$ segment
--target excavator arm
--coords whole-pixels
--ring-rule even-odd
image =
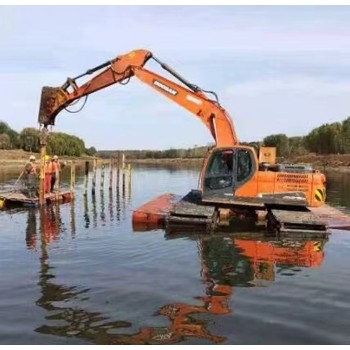
[[[42,91],[39,115],[39,123],[45,126],[54,125],[56,116],[63,110],[81,98],[116,83],[125,84],[131,77],[135,76],[146,84],[186,109],[198,117],[206,126],[210,131],[218,147],[233,146],[239,143],[229,114],[220,106],[215,93],[206,91],[191,83],[181,76],[167,65],[163,63],[146,50],[136,50],[107,62],[89,70],[85,73],[73,78],[68,78],[66,82],[60,87],[43,87]],[[144,66],[147,62],[151,58],[161,65],[161,67],[171,74],[187,87],[185,87],[144,68]],[[76,81],[86,75],[90,75],[104,68],[104,70],[79,87]],[[217,100],[214,100],[209,98],[207,93],[213,93]]]

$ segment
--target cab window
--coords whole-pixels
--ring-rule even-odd
[[[250,175],[252,171],[253,166],[250,151],[246,150],[240,150],[238,151],[237,160],[237,180],[238,182],[242,182],[246,180]]]
[[[207,171],[205,179],[205,187],[208,189],[221,189],[229,187],[232,187],[233,183],[232,181],[233,167],[233,150],[223,151],[214,153],[210,161]]]

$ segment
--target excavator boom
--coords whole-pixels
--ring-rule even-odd
[[[68,78],[66,82],[60,87],[43,87],[42,91],[39,115],[39,123],[45,126],[54,125],[56,116],[74,102],[83,97],[116,83],[126,83],[131,77],[135,76],[146,84],[186,109],[196,116],[204,123],[211,133],[218,147],[234,146],[239,143],[229,114],[220,106],[215,93],[202,90],[196,85],[192,84],[168,66],[153,56],[151,52],[144,50],[136,50],[100,65],[74,78]],[[144,66],[147,62],[151,57],[185,86],[185,87],[149,70],[145,69]],[[79,87],[76,81],[83,76],[92,74],[104,68],[104,70]],[[206,93],[211,93],[215,95],[216,100],[210,99]]]

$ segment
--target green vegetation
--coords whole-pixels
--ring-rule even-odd
[[[19,135],[19,140],[20,146],[23,150],[31,152],[39,152],[40,150],[40,143],[39,130],[34,128],[24,128]]]
[[[85,151],[85,146],[84,141],[77,137],[67,134],[59,132],[53,132],[49,134],[47,149],[47,154],[54,154],[62,156],[81,156]],[[35,152],[40,152],[40,137],[39,130],[34,128],[26,128],[22,130],[19,136],[21,148],[26,151]]]
[[[265,137],[261,143],[259,141],[247,143],[242,142],[243,145],[248,145],[254,147],[258,153],[259,146],[272,146],[277,148],[277,156],[287,158],[291,156],[301,156],[309,153],[324,154],[341,154],[350,153],[350,116],[347,119],[340,123],[325,124],[312,130],[307,136],[299,136],[289,137],[284,134],[275,134]],[[123,152],[128,159],[152,159],[175,158],[203,158],[212,146],[212,145],[205,147],[197,147],[186,149],[170,149],[161,151],[145,150],[133,151],[129,150],[117,151],[99,151],[97,154],[102,158],[117,157]]]
[[[289,141],[288,137],[284,134],[276,134],[265,137],[263,141],[264,146],[277,147],[277,156],[282,156],[288,153],[289,151]]]
[[[0,121],[0,149],[15,149],[19,147],[18,133],[16,131],[9,127],[7,123]]]
[[[87,149],[86,148],[85,153],[90,156],[95,156],[97,153],[97,151],[95,147],[91,147]]]
[[[0,149],[15,149],[20,148],[29,152],[40,152],[40,141],[39,130],[35,128],[24,128],[19,134],[8,126],[5,122],[0,122]],[[61,156],[76,156],[78,157],[84,154],[93,155],[97,152],[93,146],[86,150],[83,140],[75,136],[59,132],[53,132],[49,134],[47,149],[47,154],[55,154]]]
[[[311,152],[322,155],[327,154],[343,154],[350,153],[350,116],[345,121],[328,124],[324,124],[319,127],[314,129],[307,136],[301,136],[289,137],[284,134],[275,134],[265,137],[262,142],[252,142],[248,144],[258,150],[261,145],[277,147],[277,156],[282,157],[301,156]],[[56,154],[60,156],[80,156],[84,154],[92,156],[96,155],[103,158],[118,157],[124,152],[128,159],[153,159],[176,158],[203,158],[206,154],[213,146],[212,144],[206,146],[183,149],[153,150],[139,150],[97,151],[95,147],[86,148],[83,140],[75,136],[59,132],[52,132],[49,136],[47,150],[48,154]],[[0,121],[0,149],[12,149],[21,148],[26,151],[33,152],[39,152],[40,148],[39,134],[39,130],[34,128],[24,128],[19,134],[14,130],[9,127],[7,123]]]
[[[318,154],[343,154],[350,153],[350,116],[342,122],[338,122],[329,124],[324,124],[319,127],[312,130],[307,136],[299,137],[288,137],[284,134],[277,134],[268,136],[264,138],[263,143],[266,146],[276,146],[278,151],[278,156],[288,157],[292,155],[301,155],[312,152]]]
[[[81,156],[85,151],[85,145],[83,140],[75,136],[74,136],[59,132],[55,133],[51,133],[48,139],[47,152],[50,154],[54,154],[66,156]]]
[[[176,149],[172,148],[167,150],[131,150],[109,151],[98,151],[97,155],[102,158],[109,158],[113,157],[118,158],[123,152],[127,159],[157,159],[180,158],[203,158],[212,146],[208,146],[196,147],[192,148],[184,149]]]
[[[341,123],[325,124],[320,127],[313,130],[307,135],[306,140],[306,144],[309,150],[313,152],[325,154],[339,154],[350,153],[350,117],[349,117]]]

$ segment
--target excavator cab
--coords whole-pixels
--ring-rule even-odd
[[[229,147],[217,147],[210,151],[202,170],[200,188],[203,202],[218,205],[242,205],[250,207],[262,208],[266,205],[272,207],[291,206],[295,207],[318,206],[323,205],[325,198],[325,178],[323,174],[306,166],[282,164],[275,164],[268,167],[260,169],[259,162],[254,148],[247,146],[240,145]]]
[[[250,180],[254,175],[257,169],[256,158],[253,153],[253,149],[240,147],[231,147],[229,148],[217,148],[210,154],[202,176],[203,186],[202,192],[204,197],[218,196],[219,197],[234,197],[236,190]]]

